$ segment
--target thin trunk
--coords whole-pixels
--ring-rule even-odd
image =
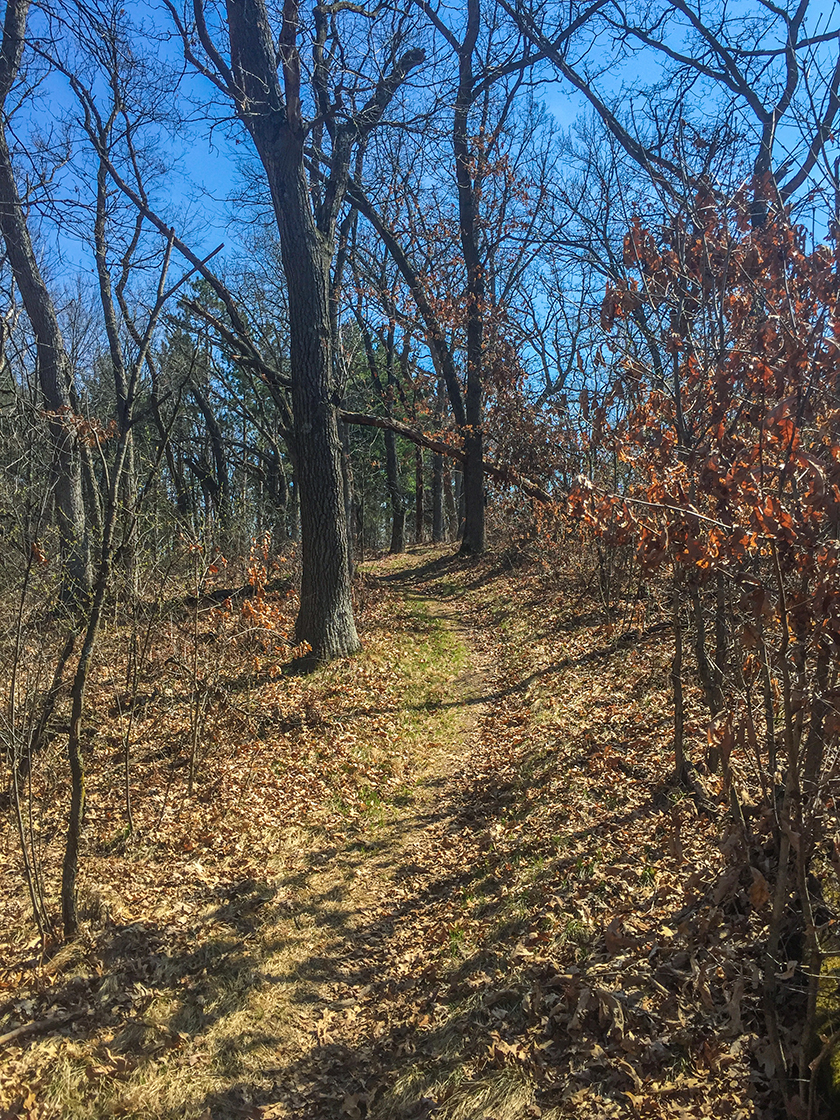
[[[171,427],[167,427],[162,416],[157,390],[153,383],[151,398],[151,414],[158,432],[171,481],[175,491],[176,500],[175,504],[179,517],[186,522],[189,521],[192,503],[189,489],[182,470],[174,455],[171,439]]]
[[[448,466],[444,466],[443,481],[444,502],[447,526],[446,527],[446,539],[451,540],[455,539],[457,532],[457,518],[455,500],[453,489],[452,477],[452,473]]]
[[[339,422],[338,426],[342,449],[341,458],[344,509],[348,538],[348,560],[349,576],[352,580],[355,573],[355,564],[352,545],[352,537],[353,513],[355,501],[355,489],[351,461],[349,426],[343,423]],[[359,556],[363,559],[364,547],[364,540],[360,537],[359,546]]]
[[[782,688],[783,730],[786,764],[786,781],[780,813],[780,839],[778,869],[763,967],[763,998],[766,1022],[777,1070],[777,1079],[787,1101],[787,1065],[778,1029],[778,974],[784,964],[779,954],[784,930],[784,920],[790,902],[792,869],[793,879],[797,879],[796,852],[791,842],[791,826],[797,815],[798,791],[797,760],[794,756],[793,717],[788,658],[789,652],[789,621],[784,584],[776,547],[772,545],[772,549],[779,601],[780,643],[777,658],[780,667]]]
[[[422,448],[418,446],[415,449],[415,541],[418,545],[423,542],[424,528],[424,469]]]
[[[439,454],[434,454],[432,462],[432,538],[434,543],[440,543],[445,539],[444,520],[443,485],[443,457]]]
[[[756,619],[760,645],[763,711],[764,715],[767,756],[767,767],[770,778],[771,786],[775,792],[777,781],[777,750],[773,685],[770,666],[770,655],[762,617]],[[775,805],[775,795],[773,800]]]
[[[396,434],[390,430],[385,430],[386,465],[386,481],[391,507],[391,533],[389,551],[393,554],[405,552],[405,530],[406,512],[405,499],[400,485],[399,462],[397,451]]]
[[[444,480],[445,463],[443,455],[437,451],[432,457],[432,539],[434,543],[440,543],[445,539]],[[445,408],[445,388],[440,378],[437,387],[435,413],[438,428],[442,427]]]
[[[716,576],[715,621],[715,642],[713,680],[718,694],[722,699],[724,682],[727,668],[729,652],[728,623],[729,613],[727,608],[726,585],[725,575],[719,571]]]
[[[267,461],[268,465],[266,475],[268,499],[272,512],[271,523],[273,527],[273,534],[276,542],[279,530],[284,538],[288,539],[290,535],[288,522],[289,516],[289,491],[283,461],[278,447],[274,446]]]
[[[810,720],[804,753],[802,776],[803,793],[807,802],[812,802],[818,791],[822,773],[824,746],[824,719],[829,707],[824,695],[828,692],[831,662],[831,652],[825,647],[821,647],[817,655],[814,677],[814,686],[811,708]]]
[[[4,123],[0,120],[0,226],[10,266],[35,336],[39,382],[48,419],[48,429],[52,452],[52,480],[63,561],[62,598],[74,612],[89,600],[92,572],[83,496],[80,449],[71,406],[71,368],[53,304],[38,266],[16,181]],[[0,107],[4,106],[17,74],[26,30],[28,0],[7,0],[0,57]]]
[[[92,658],[101,622],[114,557],[114,538],[118,509],[118,500],[131,432],[127,425],[121,434],[113,466],[104,526],[100,561],[82,646],[71,689],[71,711],[68,747],[71,781],[71,796],[62,872],[61,899],[64,934],[67,939],[75,937],[78,932],[77,893],[76,888],[80,847],[86,796],[86,778],[82,744],[82,723],[87,682]]]
[[[213,495],[218,521],[218,527],[221,537],[225,538],[230,531],[231,521],[231,490],[223,434],[207,397],[197,386],[192,385],[190,391],[204,418],[210,439],[214,468],[214,482]]]
[[[671,680],[674,703],[674,739],[675,761],[675,781],[678,785],[684,781],[686,774],[686,762],[684,746],[684,702],[682,682],[683,650],[683,635],[680,606],[680,591],[676,582],[672,590],[672,622],[675,646],[674,657],[671,668]]]
[[[699,589],[695,587],[691,593],[691,598],[695,627],[695,656],[697,664],[699,677],[710,713],[713,718],[722,710],[723,704],[720,690],[716,685],[714,672],[708,657],[707,647],[705,610]]]

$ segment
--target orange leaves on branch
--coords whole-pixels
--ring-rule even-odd
[[[614,285],[607,283],[605,296],[601,306],[600,318],[602,329],[611,330],[616,319],[623,319],[642,306],[643,300],[638,290],[638,283],[634,280],[629,283],[619,282]]]
[[[74,433],[79,442],[89,447],[94,447],[108,441],[117,434],[117,422],[112,418],[106,426],[94,417],[86,417],[74,412],[67,406],[56,410],[44,410],[42,414],[48,422],[61,424],[65,431]]]
[[[271,533],[265,532],[259,537],[253,539],[247,569],[248,583],[251,590],[241,607],[241,618],[248,626],[248,633],[262,632],[263,649],[274,649],[269,636],[285,638],[289,620],[287,614],[277,602],[267,596],[269,560],[271,544]]]
[[[660,230],[649,229],[636,217],[623,242],[624,266],[639,272],[639,282],[608,283],[601,309],[601,326],[608,331],[642,305],[657,313],[662,329],[661,347],[674,361],[659,381],[634,358],[623,363],[632,372],[633,406],[627,413],[597,410],[588,392],[580,393],[580,414],[590,430],[579,438],[583,450],[607,449],[624,468],[617,494],[576,483],[568,507],[598,534],[613,542],[633,540],[644,571],[675,563],[702,584],[714,570],[749,582],[758,560],[774,594],[775,577],[766,564],[771,540],[780,543],[783,571],[799,571],[826,587],[840,529],[840,413],[835,406],[838,386],[836,340],[840,335],[840,283],[835,250],[822,246],[806,253],[803,234],[783,213],[770,218],[762,229],[750,227],[746,195],[723,209],[708,195],[698,202],[692,220],[676,219]]]

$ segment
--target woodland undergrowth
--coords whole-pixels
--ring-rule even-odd
[[[244,591],[232,591],[233,569],[203,566],[193,591],[148,605],[142,618],[114,615],[102,639],[87,714],[88,801],[80,894],[83,936],[62,947],[33,926],[13,815],[4,811],[0,841],[6,873],[0,895],[0,1117],[377,1118],[776,1117],[779,1106],[761,1008],[761,957],[768,922],[773,866],[750,870],[740,857],[721,777],[704,775],[711,814],[674,782],[667,596],[604,600],[590,555],[574,549],[552,566],[522,546],[465,563],[447,549],[425,549],[364,564],[356,584],[365,652],[303,676],[281,671],[295,603],[290,581],[253,558]],[[27,834],[44,898],[57,898],[66,780],[58,699],[52,736],[27,777]],[[687,687],[685,736],[700,758],[707,725],[701,694]],[[784,1045],[797,1039],[795,992],[781,1021]]]

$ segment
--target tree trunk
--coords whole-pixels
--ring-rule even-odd
[[[405,552],[405,527],[406,515],[405,500],[400,486],[399,461],[397,453],[396,434],[390,430],[385,430],[386,463],[386,481],[391,507],[391,534],[389,550],[391,554]]]
[[[445,465],[444,456],[439,452],[435,452],[432,459],[432,539],[434,543],[440,543],[446,539],[444,500],[444,479]],[[442,426],[445,407],[445,388],[442,379],[438,379],[436,402],[436,420],[438,427]]]
[[[282,263],[288,291],[294,451],[300,508],[302,576],[295,640],[308,643],[316,661],[351,654],[360,648],[352,610],[348,536],[335,397],[329,292],[334,233],[335,198],[325,218],[325,230],[319,229],[312,211],[304,160],[305,131],[299,99],[299,60],[295,48],[296,18],[284,19],[283,42],[285,97],[278,84],[276,47],[263,3],[252,0],[229,0],[227,7],[228,29],[240,112],[252,136],[267,177],[280,238]]]
[[[447,525],[446,530],[446,539],[451,540],[455,539],[457,532],[457,517],[452,480],[452,473],[449,467],[444,466],[443,481],[444,503],[445,508]]]
[[[231,524],[231,499],[229,475],[222,432],[208,399],[198,387],[193,384],[190,391],[204,418],[210,440],[214,466],[215,484],[212,491],[218,522],[217,531],[222,540],[226,540]]]
[[[463,470],[458,470],[455,474],[455,488],[454,502],[456,513],[456,528],[455,535],[456,539],[462,539],[464,531],[465,511],[464,486]]]
[[[52,450],[52,477],[63,564],[62,599],[74,610],[89,599],[92,580],[92,568],[83,497],[80,448],[71,405],[71,368],[53,304],[39,270],[16,182],[4,124],[0,121],[0,226],[9,262],[36,340],[38,372]],[[0,106],[4,106],[17,74],[26,28],[28,0],[9,0],[6,9],[0,58]]]
[[[176,459],[172,448],[171,431],[166,425],[163,418],[156,389],[153,382],[153,387],[150,399],[151,406],[150,411],[159,435],[171,481],[175,491],[175,504],[179,517],[185,522],[189,522],[192,504],[190,492],[180,464]]]
[[[268,460],[267,475],[267,482],[268,498],[272,512],[270,521],[276,548],[279,535],[288,540],[291,536],[289,526],[289,488],[279,447],[273,446]]]
[[[444,519],[443,484],[443,456],[436,453],[433,457],[432,470],[432,538],[434,543],[441,543],[445,538]]]
[[[674,725],[675,783],[680,784],[686,779],[686,761],[684,743],[684,699],[682,683],[683,643],[683,633],[680,612],[680,593],[676,578],[671,593],[671,610],[675,649],[671,670],[671,679],[674,707]]]
[[[424,528],[424,469],[422,448],[418,446],[415,449],[415,541],[418,545],[423,542]]]
[[[468,25],[464,42],[459,52],[459,84],[454,113],[453,138],[458,193],[460,238],[467,276],[467,323],[466,336],[467,379],[465,407],[466,413],[464,479],[465,519],[461,550],[463,554],[479,554],[485,549],[485,520],[483,454],[483,367],[485,286],[484,271],[478,247],[477,200],[474,179],[477,162],[470,147],[468,127],[469,110],[473,100],[473,77],[472,60],[480,25],[480,0],[467,0]]]
[[[308,231],[300,222],[286,220],[278,206],[286,274],[295,276],[295,283],[289,285],[291,359],[294,372],[292,389],[298,488],[300,505],[302,578],[296,632],[297,642],[308,642],[316,659],[327,659],[353,653],[360,648],[352,611],[347,524],[344,505],[344,486],[336,412],[333,404],[328,299],[328,256],[313,225]],[[303,176],[298,187],[305,194]],[[275,197],[280,190],[279,184],[272,190]]]
[[[352,544],[353,535],[352,530],[354,514],[354,507],[356,503],[354,480],[352,471],[349,426],[339,421],[339,430],[341,445],[341,458],[344,507],[348,538],[348,561],[349,573],[351,580],[355,573],[355,563]],[[364,552],[364,539],[363,531],[359,541],[359,557],[363,560]]]

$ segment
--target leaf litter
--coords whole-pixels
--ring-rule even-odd
[[[199,672],[186,673],[176,637],[161,635],[144,686],[151,701],[132,705],[136,836],[126,839],[115,768],[129,705],[114,700],[119,633],[105,647],[92,756],[85,861],[85,937],[51,955],[38,954],[20,887],[8,876],[1,894],[0,1036],[25,1028],[0,1051],[0,1117],[376,1117],[516,1120],[529,1117],[774,1117],[772,1051],[761,1034],[759,963],[769,901],[770,867],[745,869],[737,833],[670,786],[669,639],[653,627],[626,643],[597,615],[575,614],[575,573],[549,580],[538,563],[511,571],[492,557],[469,563],[430,548],[366,565],[359,588],[366,653],[302,678],[277,674],[278,645],[235,639],[242,621],[234,608],[206,612]],[[34,774],[46,881],[56,883],[61,807],[54,795],[63,762],[56,753]],[[184,754],[195,716],[197,687],[203,690],[202,753],[193,798],[186,797]],[[262,600],[281,633],[295,606],[285,594]],[[8,865],[16,859],[11,833],[3,832]]]

